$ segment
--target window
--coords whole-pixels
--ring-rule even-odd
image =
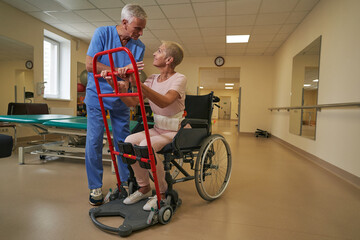
[[[59,42],[53,40],[45,37],[44,40],[44,81],[45,85],[44,94],[45,97],[56,98],[59,96],[59,56],[60,56],[59,52],[60,46]]]
[[[60,36],[46,30],[44,30],[43,52],[44,76],[44,98],[53,99],[70,100],[70,41]]]

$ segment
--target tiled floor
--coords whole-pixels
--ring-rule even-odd
[[[233,159],[233,169],[230,184],[222,197],[212,202],[206,202],[199,197],[193,181],[174,185],[184,202],[168,225],[157,225],[142,231],[133,233],[128,239],[221,239],[263,240],[268,239],[281,240],[360,239],[360,190],[304,159],[271,139],[259,138],[248,135],[237,135],[234,121],[217,121],[214,126],[214,131],[225,136],[231,147]],[[0,239],[32,239],[36,240],[49,239],[119,239],[119,236],[103,232],[94,226],[89,217],[88,192],[84,162],[80,160],[58,160],[41,164],[35,156],[27,155],[27,165],[17,165],[17,156],[16,151],[12,157],[0,159]],[[115,185],[115,176],[111,174],[110,166],[105,166],[104,183],[104,191]],[[113,218],[103,220],[115,226],[121,225],[121,218]]]

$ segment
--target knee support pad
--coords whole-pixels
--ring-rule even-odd
[[[147,146],[139,146],[135,145],[134,148],[135,154],[136,156],[141,158],[145,158],[149,159],[149,155],[148,148]],[[146,163],[142,161],[139,160],[140,167],[147,169],[151,169],[151,167],[150,163]],[[156,158],[154,153],[155,165],[157,164]]]
[[[134,149],[132,144],[127,142],[123,142],[122,141],[118,142],[119,151],[122,153],[123,153],[131,155],[135,155],[134,153]],[[136,161],[136,160],[124,157],[125,156],[121,156],[122,161],[127,164],[130,165],[135,163]]]

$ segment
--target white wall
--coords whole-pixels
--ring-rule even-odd
[[[275,55],[275,82],[273,90],[273,106],[290,106],[290,101],[292,62],[293,57],[305,47],[322,34],[318,104],[354,102],[360,102],[360,30],[359,26],[360,20],[360,1],[356,0],[321,0]],[[316,135],[316,141],[297,136],[289,133],[289,113],[273,111],[272,116],[272,125],[271,130],[272,134],[338,167],[360,177],[360,109],[355,107],[350,109],[324,109],[318,113]]]
[[[271,106],[274,65],[273,56],[245,56],[241,57],[225,56],[225,65],[222,67],[236,67],[240,68],[240,86],[242,89],[240,129],[241,132],[254,132],[258,127],[267,130],[271,128],[271,114],[267,109]],[[183,62],[175,70],[187,76],[188,81],[187,84],[187,94],[196,94],[199,83],[199,69],[206,67],[214,67],[214,57],[189,57],[185,56]],[[144,58],[145,68],[144,70],[149,77],[153,73],[159,73],[158,69],[152,66],[153,58]],[[237,101],[232,104],[232,112],[231,117],[235,120],[235,112],[237,112]]]

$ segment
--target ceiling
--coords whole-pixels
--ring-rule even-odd
[[[148,17],[147,26],[141,39],[147,47],[146,56],[150,57],[160,44],[160,40],[169,40],[178,42],[184,47],[186,56],[226,56],[273,55],[276,51],[320,0],[1,0],[12,6],[77,38],[89,42],[96,28],[102,26],[119,24],[122,6],[130,2],[140,4],[146,10]],[[249,43],[226,44],[225,39],[226,34],[235,35],[250,34]]]

